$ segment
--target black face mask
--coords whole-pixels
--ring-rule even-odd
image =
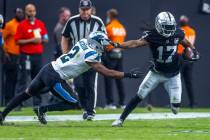
[[[181,27],[183,26],[187,26],[189,24],[186,22],[181,21],[180,23],[179,23]]]

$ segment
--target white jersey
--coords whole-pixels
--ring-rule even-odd
[[[87,71],[91,68],[86,62],[100,62],[101,58],[99,53],[95,52],[97,51],[91,48],[90,47],[87,42],[87,39],[82,39],[76,43],[70,51],[66,54],[61,55],[60,57],[56,59],[56,61],[51,62],[54,69],[60,75],[62,79],[66,80],[69,79],[74,78]]]

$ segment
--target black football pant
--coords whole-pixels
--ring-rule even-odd
[[[3,91],[5,100],[5,104],[7,104],[15,95],[15,88],[17,80],[18,66],[18,60],[19,56],[17,55],[9,54],[9,57],[4,57],[4,86]]]
[[[31,82],[28,88],[21,94],[12,99],[6,107],[3,112],[3,117],[7,117],[5,116],[13,109],[24,101],[28,99],[32,96],[36,96],[41,94],[42,93],[47,93],[41,91],[51,91],[53,94],[54,95],[62,100],[62,101],[71,105],[72,103],[77,104],[78,104],[77,96],[73,93],[71,88],[68,85],[65,80],[61,79],[58,73],[54,71],[51,64],[48,64],[44,66],[38,74]],[[52,111],[54,110],[49,110]]]
[[[113,104],[114,103],[113,94],[113,87],[114,81],[116,82],[117,90],[118,90],[119,100],[119,105],[124,105],[125,96],[123,80],[121,79],[115,79],[107,77],[104,77],[105,83],[105,93],[107,102],[105,103],[109,104]],[[106,67],[110,69],[113,69],[119,71],[123,71],[123,59],[112,59],[108,56],[104,56],[103,58],[103,62]]]
[[[42,67],[42,55],[31,55],[21,54],[20,57],[20,61],[18,75],[17,83],[16,88],[16,92],[15,90],[16,95],[20,94],[21,93],[27,88],[30,78],[33,79],[34,79],[37,74],[38,74]],[[38,93],[34,98],[33,96],[33,105],[36,106],[40,105],[42,101],[41,97]],[[30,66],[27,66],[27,61],[30,61]],[[31,68],[26,68],[29,67]]]
[[[82,107],[87,113],[87,114],[91,115],[95,114],[95,110],[94,110],[96,106],[97,96],[97,84],[98,74],[92,69],[84,73],[75,79],[74,78],[75,89],[77,92],[79,97],[80,103]]]
[[[189,107],[193,108],[195,105],[195,100],[193,86],[193,63],[187,62],[185,63],[183,63],[181,72],[185,85],[189,101]]]

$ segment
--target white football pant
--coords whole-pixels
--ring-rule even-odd
[[[161,83],[163,83],[164,87],[168,93],[170,98],[170,103],[172,104],[176,104],[181,103],[181,97],[182,91],[181,78],[180,73],[176,75],[175,76],[170,78],[166,77],[163,75],[155,72],[149,71],[148,73],[142,82],[139,87],[138,93],[137,93],[140,98],[143,99],[155,88]]]

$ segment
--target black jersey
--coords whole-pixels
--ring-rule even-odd
[[[145,35],[141,38],[144,38],[149,44],[153,57],[154,63],[154,67],[153,65],[152,70],[163,74],[168,77],[170,77],[174,76],[178,74],[180,70],[180,59],[178,54],[177,53],[177,49],[178,45],[184,38],[184,33],[181,29],[177,29],[174,35],[170,37],[167,38],[162,36],[154,29],[153,30],[147,31],[145,31]]]

